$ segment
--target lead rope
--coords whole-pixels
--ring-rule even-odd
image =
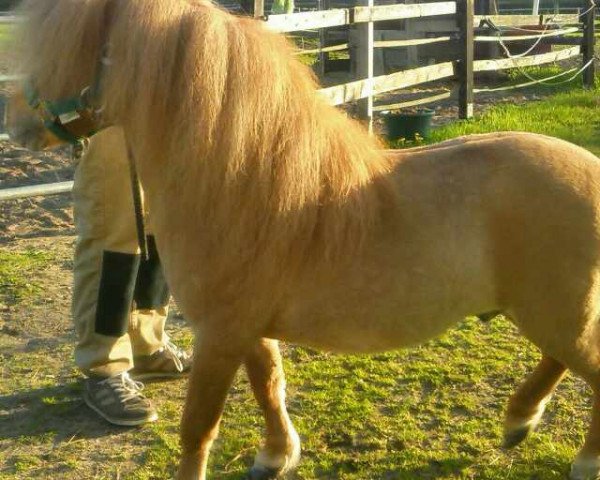
[[[132,190],[136,225],[138,239],[142,260],[148,260],[148,248],[142,200],[142,192],[136,167],[135,162],[129,142],[127,145],[128,158]]]
[[[71,158],[75,166],[77,166],[79,162],[87,152],[89,145],[89,138],[81,138],[76,144],[72,144],[71,151]]]

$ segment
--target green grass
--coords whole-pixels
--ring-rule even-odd
[[[0,24],[0,39],[9,39],[13,37],[15,32],[16,26],[17,25],[6,23],[4,24]]]
[[[24,251],[0,251],[0,302],[14,303],[39,293],[40,287],[36,281],[34,272],[40,270],[52,260],[53,256],[51,252],[48,252],[28,249]]]
[[[532,79],[539,80],[543,80],[561,73],[566,70],[557,64],[534,66],[510,69],[505,70],[511,84],[519,84],[528,82]],[[561,91],[576,89],[580,88],[580,81],[575,81],[567,83],[560,83],[574,75],[572,73],[540,85],[535,86],[536,89],[547,89],[552,88]]]
[[[555,400],[549,407],[542,430],[514,452],[500,450],[502,416],[505,400],[539,356],[535,348],[519,337],[516,331],[505,319],[499,317],[487,324],[470,317],[442,338],[412,350],[367,356],[336,356],[300,348],[288,348],[286,352],[289,410],[303,441],[303,459],[298,471],[292,478],[303,479],[451,479],[544,480],[563,479],[584,433],[588,395],[581,383],[571,378],[566,380]],[[239,375],[227,404],[221,434],[214,447],[211,459],[212,479],[236,480],[242,478],[260,441],[263,423],[244,377]],[[143,457],[141,469],[123,478],[146,480],[171,477],[179,451],[176,432],[180,405],[169,401],[161,406],[164,419],[150,427],[152,439]]]
[[[435,130],[428,141],[432,143],[459,136],[469,134],[511,130],[536,132],[561,138],[582,146],[600,156],[600,124],[599,89],[591,90],[575,89],[537,102],[530,102],[525,105],[503,104],[493,107],[480,117],[472,120],[453,123]]]
[[[0,24],[0,49],[5,48],[9,46],[14,42],[16,29],[16,25],[10,24]]]

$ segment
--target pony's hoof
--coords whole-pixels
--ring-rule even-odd
[[[529,434],[537,428],[544,412],[545,406],[550,398],[550,395],[539,403],[534,414],[527,419],[522,419],[516,420],[509,417],[506,418],[504,426],[504,435],[503,448],[508,449],[512,448],[516,446],[526,439]]]
[[[281,477],[279,477],[281,470],[279,469],[261,466],[254,465],[250,470],[246,476],[246,480],[274,480]]]
[[[600,480],[600,458],[576,458],[571,467],[569,478],[571,480]]]
[[[507,449],[513,448],[522,442],[528,436],[532,429],[531,425],[528,425],[516,428],[509,431],[505,431],[503,441],[502,448]]]

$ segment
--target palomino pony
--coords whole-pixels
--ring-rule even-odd
[[[465,137],[430,147],[387,152],[357,124],[319,98],[312,74],[292,57],[288,42],[255,20],[232,16],[206,0],[28,0],[24,6],[28,19],[24,40],[25,70],[34,86],[37,112],[15,99],[10,128],[17,141],[41,148],[56,140],[43,129],[49,113],[38,105],[61,104],[93,85],[105,122],[118,123],[126,132],[151,209],[156,240],[174,296],[196,333],[195,356],[181,428],[182,452],[178,479],[205,479],[210,447],[216,435],[227,391],[238,368],[244,364],[266,420],[266,438],[249,476],[263,480],[286,472],[297,463],[301,446],[284,404],[284,381],[277,339],[340,352],[373,352],[418,344],[442,332],[467,315],[502,310],[543,353],[543,360],[510,401],[505,427],[506,444],[518,444],[537,423],[548,399],[567,368],[584,378],[595,393],[593,416],[588,436],[571,469],[572,480],[594,479],[600,476],[600,161],[586,150],[556,139],[525,133],[503,133]],[[79,98],[80,123],[55,118],[50,120],[75,135],[95,118],[91,106]]]

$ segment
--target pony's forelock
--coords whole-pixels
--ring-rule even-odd
[[[91,82],[98,69],[98,64],[106,38],[106,20],[107,5],[114,0],[25,0],[19,7],[20,13],[28,19],[20,31],[19,40],[17,44],[21,51],[21,64],[18,68],[32,79],[43,98],[56,99],[78,93]]]

